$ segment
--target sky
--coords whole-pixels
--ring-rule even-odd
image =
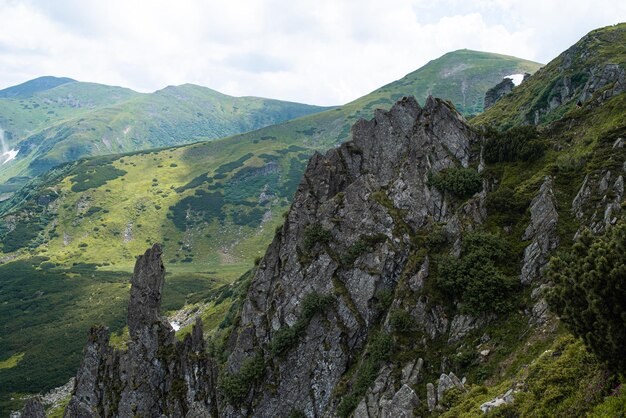
[[[626,1],[620,0],[231,0],[0,0],[0,89],[43,75],[65,76],[80,80],[128,87],[138,91],[149,92],[171,85],[195,83],[235,96],[259,96],[322,105],[344,104],[399,78],[447,52],[464,48],[500,53],[546,63],[594,28],[626,21]]]

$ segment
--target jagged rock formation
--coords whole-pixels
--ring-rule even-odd
[[[623,155],[625,159],[624,167],[616,172],[609,170],[602,170],[586,175],[582,184],[576,196],[572,202],[572,212],[579,221],[588,226],[595,233],[601,233],[610,225],[614,225],[617,221],[621,212],[622,206],[621,202],[624,196],[624,180],[623,173],[626,172],[626,153],[623,148],[623,138],[618,138],[613,147],[617,155]]]
[[[32,397],[27,400],[21,413],[21,414],[12,415],[12,418],[46,418],[44,407],[39,397]]]
[[[511,78],[504,78],[501,82],[496,85],[488,90],[485,95],[484,102],[484,109],[486,110],[492,106],[501,98],[512,91],[515,86]]]
[[[531,220],[522,237],[523,241],[531,240],[531,243],[525,248],[520,278],[521,283],[527,285],[540,276],[541,270],[548,262],[550,252],[558,246],[559,240],[557,232],[558,213],[556,206],[556,200],[553,193],[552,182],[552,177],[546,177],[539,191],[539,194],[532,200],[530,208],[531,216]]]
[[[128,310],[128,324],[131,339],[128,343],[128,351],[122,351],[112,348],[109,344],[110,333],[106,327],[95,327],[91,329],[83,361],[78,372],[73,394],[64,416],[70,418],[117,416],[124,417],[134,416],[155,417],[165,416],[178,417],[208,417],[216,414],[215,386],[216,374],[213,362],[208,358],[202,331],[202,322],[198,319],[191,333],[181,342],[176,342],[173,329],[159,314],[165,271],[161,259],[162,249],[156,244],[137,260],[132,280],[131,295]]]
[[[241,323],[233,339],[232,352],[227,363],[227,372],[237,373],[246,360],[262,353],[268,365],[262,384],[253,385],[245,401],[236,405],[228,405],[222,410],[223,416],[287,416],[294,408],[309,416],[332,415],[339,401],[332,396],[335,387],[364,344],[369,332],[380,318],[381,312],[377,305],[378,295],[397,286],[403,272],[416,277],[413,284],[418,302],[412,314],[420,331],[432,339],[448,332],[451,318],[447,318],[443,306],[429,304],[427,295],[420,295],[420,282],[426,278],[428,266],[408,264],[411,253],[410,233],[421,228],[429,229],[435,221],[445,224],[444,230],[453,243],[459,239],[463,216],[470,218],[480,211],[480,196],[467,203],[467,210],[451,211],[449,199],[441,192],[428,184],[429,173],[460,165],[466,167],[478,157],[471,152],[471,145],[479,139],[451,106],[441,100],[429,98],[423,108],[412,98],[403,98],[387,112],[378,109],[373,120],[356,122],[352,131],[353,140],[323,155],[317,154],[312,157],[285,223],[266,252],[253,279],[242,309]],[[310,294],[335,295],[336,299],[330,308],[312,318],[299,338],[277,359],[270,350],[272,342],[284,330],[295,326],[301,316],[302,302]],[[414,404],[415,399],[405,388],[399,396],[398,405]],[[379,403],[366,408],[382,410],[384,405]],[[381,398],[393,401],[397,392]],[[254,399],[253,411],[246,407]]]

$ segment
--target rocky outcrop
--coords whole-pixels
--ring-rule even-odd
[[[610,170],[603,170],[586,175],[584,180],[577,194],[573,200],[571,209],[576,218],[580,221],[582,225],[587,227],[593,232],[597,234],[603,232],[608,226],[616,224],[620,216],[622,209],[622,204],[624,197],[624,180],[623,173],[615,173]],[[613,147],[616,153],[624,155],[624,148],[619,146],[621,137],[617,139]],[[578,236],[580,229],[576,235]]]
[[[428,231],[435,222],[442,224],[450,242],[458,241],[463,224],[445,194],[428,184],[429,173],[460,165],[466,167],[479,157],[470,151],[479,138],[446,101],[429,98],[423,108],[412,98],[403,98],[388,111],[376,110],[373,120],[356,122],[352,130],[353,140],[323,155],[315,154],[310,161],[285,222],[259,264],[242,307],[240,326],[232,337],[232,350],[226,365],[227,373],[238,373],[245,361],[262,353],[267,365],[262,384],[250,382],[250,390],[245,400],[237,405],[224,405],[220,412],[223,416],[285,416],[295,409],[309,416],[333,415],[339,401],[333,395],[336,386],[346,371],[358,357],[373,327],[384,320],[378,300],[380,294],[394,291],[405,268],[418,302],[409,312],[419,332],[431,339],[448,333],[449,323],[444,307],[431,302],[419,283],[428,279],[428,264],[408,263],[413,250],[410,236],[419,229]],[[334,298],[334,303],[308,320],[305,328],[279,358],[271,351],[272,340],[302,319],[302,303],[309,294]],[[382,397],[399,405],[412,405],[415,399],[405,387],[396,399],[397,389]],[[383,406],[380,401],[365,402],[360,410]],[[375,383],[370,390],[379,392]]]
[[[480,406],[480,410],[484,413],[487,413],[500,406],[514,402],[514,393],[513,389],[509,389],[507,392],[500,396],[498,396],[492,400],[484,403]]]
[[[557,230],[558,214],[556,206],[556,200],[553,193],[552,186],[552,177],[546,177],[540,188],[539,193],[532,201],[530,206],[531,220],[522,237],[523,240],[531,240],[531,243],[525,248],[520,278],[521,283],[527,285],[537,278],[541,276],[541,271],[548,261],[550,252],[558,246],[559,240]]]
[[[515,86],[514,82],[509,78],[504,78],[501,82],[496,85],[488,90],[485,95],[484,102],[484,110],[486,110],[492,106],[500,99],[504,96],[512,91]]]
[[[137,260],[131,284],[131,294],[128,310],[128,323],[130,338],[127,352],[112,348],[109,344],[110,331],[104,326],[91,328],[83,360],[79,369],[72,397],[65,412],[65,417],[135,416],[208,417],[217,414],[217,402],[215,398],[216,370],[214,364],[208,357],[202,331],[202,323],[198,318],[192,331],[182,342],[178,342],[169,323],[159,315],[165,272],[161,259],[162,251],[156,244]]]
[[[396,391],[395,389],[395,380],[392,374],[392,370],[391,366],[386,366],[381,372],[374,383],[368,390],[365,396],[354,411],[354,418],[374,418],[399,417],[406,418],[413,417],[413,410],[419,406],[419,399],[412,387],[417,383],[423,362],[421,358],[417,361],[409,363],[403,368],[403,375],[400,388]]]
[[[24,407],[20,415],[21,418],[46,418],[45,410],[40,398],[38,397],[34,397],[26,400]]]

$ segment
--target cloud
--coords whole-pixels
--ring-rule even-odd
[[[168,85],[190,82],[208,86],[228,94],[261,96],[326,105],[344,103],[398,78],[449,51],[464,48],[492,51],[547,62],[593,28],[626,20],[626,5],[609,0],[586,1],[526,0],[394,0],[387,2],[368,0],[304,0],[287,2],[283,0],[180,0],[96,0],[87,2],[79,0],[0,0],[0,86],[8,86],[42,75],[68,76],[80,80],[127,86],[140,91],[152,91]]]

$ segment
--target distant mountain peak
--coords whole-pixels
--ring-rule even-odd
[[[29,97],[39,92],[48,90],[59,86],[65,84],[78,81],[73,79],[65,77],[43,76],[25,82],[23,83],[0,90],[0,98],[22,98]]]

